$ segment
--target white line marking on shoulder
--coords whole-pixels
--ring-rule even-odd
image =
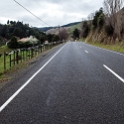
[[[39,73],[51,62],[57,55],[65,46],[65,45],[55,53],[43,66],[35,73],[20,87],[7,101],[0,107],[0,113],[14,98],[28,85],[31,81],[31,79],[32,81],[34,77],[35,78],[38,73]]]
[[[122,53],[117,52],[105,49],[106,48],[102,48],[95,46],[85,43],[83,43],[83,44],[96,48],[109,52],[119,55],[124,56],[124,54]]]
[[[124,79],[121,77],[111,69],[105,65],[102,65],[115,76],[121,81],[124,83]]]

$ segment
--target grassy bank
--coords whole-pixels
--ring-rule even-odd
[[[107,44],[96,42],[86,42],[89,44],[99,47],[104,48],[110,50],[116,51],[117,52],[124,53],[124,42],[117,43],[113,44]],[[84,41],[84,40],[83,39],[83,41]]]
[[[12,54],[11,55],[11,67],[10,64],[10,57],[8,54],[6,57],[4,54],[4,52],[9,53],[14,50],[8,48],[7,46],[2,46],[4,47],[0,47],[0,52],[2,55],[0,58],[0,76],[4,74],[6,71],[11,70],[16,64],[16,60],[14,63],[14,56],[16,55]],[[23,59],[18,60],[18,64],[20,64],[25,61],[28,60],[29,60],[27,56],[26,55],[26,51],[24,51],[23,54]],[[18,56],[21,56],[22,59],[22,52],[21,54],[19,53],[18,52]],[[5,62],[6,69],[4,69],[4,62]],[[4,55],[5,57],[5,61],[4,59]]]
[[[40,52],[37,52],[37,47],[32,54],[33,55],[31,58],[31,49],[30,52],[30,58],[29,55],[29,51],[28,54],[25,50],[24,52],[22,51],[24,53],[23,55],[25,55],[21,57],[24,59],[19,60],[17,65],[17,63],[16,62],[14,66],[13,61],[12,61],[11,65],[11,69],[10,67],[10,63],[9,65],[10,60],[10,56],[6,56],[6,70],[4,70],[4,64],[2,63],[4,63],[3,59],[4,61],[4,57],[3,55],[0,58],[0,88],[7,82],[11,80],[12,79],[22,71],[24,70],[22,69],[26,69],[30,64],[31,63],[35,61],[39,56],[45,54],[55,47],[59,45],[60,44],[56,45],[55,45],[51,47],[47,46],[42,47],[42,51],[40,47],[38,51]],[[6,52],[10,52],[12,50],[10,49],[5,46],[1,48],[0,46],[0,53],[2,53],[2,54],[6,51]],[[11,56],[12,60],[13,59],[13,53]],[[21,55],[23,54],[17,53],[20,55]],[[26,57],[27,55],[27,59]]]
[[[6,46],[1,46],[0,49],[0,53],[4,54],[2,53],[7,52],[11,51],[11,49],[10,49]]]

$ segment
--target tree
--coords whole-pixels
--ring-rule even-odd
[[[15,23],[12,21],[10,21],[10,24],[13,25]]]
[[[87,21],[84,21],[82,25],[82,37],[85,38],[88,36],[90,29],[90,28]]]
[[[87,16],[89,23],[91,27],[94,16],[94,13],[92,13],[88,15],[88,18]]]
[[[40,40],[40,44],[43,44],[45,40],[45,37],[43,36],[41,36],[39,40]]]
[[[123,29],[123,11],[120,10],[124,7],[124,1],[122,0],[104,0],[104,5],[105,19],[106,25],[111,26],[113,29],[114,36],[117,36],[120,40],[121,38],[121,33]]]
[[[18,21],[16,24],[18,28],[19,27],[22,28],[23,27],[23,23]]]
[[[32,28],[28,26],[30,25],[26,24],[23,24],[23,22],[17,21],[19,22],[13,21],[8,20],[7,23],[9,25],[4,25],[0,24],[0,37],[4,38],[2,39],[6,39],[8,40],[12,38],[14,36],[18,37],[19,38],[25,38],[31,36],[31,35],[35,37],[40,40],[41,36],[45,37],[43,33],[43,32],[40,31],[36,28]]]
[[[102,13],[101,13],[98,18],[97,22],[99,27],[102,27],[103,26],[105,22],[104,18],[104,14]]]
[[[6,38],[8,31],[7,25],[3,25],[2,28],[1,36],[5,38]]]
[[[9,19],[7,22],[8,26],[9,24]]]
[[[13,36],[8,44],[8,47],[11,48],[18,48],[18,44],[17,39],[15,36]]]
[[[21,38],[22,38],[22,34],[23,36],[22,32],[23,33],[21,28],[15,28],[13,34],[13,35],[18,37]]]
[[[59,41],[59,36],[58,35],[54,35],[52,39],[53,43],[55,41]]]
[[[62,42],[62,40],[66,40],[68,37],[68,33],[66,29],[64,28],[59,28],[59,38]]]
[[[53,36],[55,35],[49,34],[48,33],[47,38],[48,42],[52,42]]]
[[[104,19],[103,8],[100,8],[98,12],[97,10],[93,19],[92,24],[94,27],[95,30],[97,27],[102,27],[104,24]]]
[[[76,39],[78,38],[79,40],[80,33],[79,29],[76,28],[73,32],[73,38]]]

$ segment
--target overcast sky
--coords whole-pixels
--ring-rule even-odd
[[[99,10],[99,8],[103,6],[103,0],[15,0],[25,7],[42,20],[51,26],[55,26],[67,24],[72,22],[76,22],[80,21],[84,18],[86,19],[89,14],[95,12],[93,11]],[[0,23],[4,24],[7,23],[7,20],[20,21],[27,24],[27,22],[30,26],[37,27],[47,27],[49,26],[40,21],[20,6],[13,0],[1,0],[0,3]]]

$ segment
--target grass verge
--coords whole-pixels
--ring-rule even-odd
[[[38,57],[47,53],[51,50],[51,49],[49,49],[45,51],[40,53],[36,56],[31,59],[28,60],[18,64],[12,67],[10,68],[12,69],[9,69],[3,73],[0,74],[0,88],[2,88],[5,84],[13,79],[13,77],[19,76],[18,75],[22,70],[23,72],[23,69],[28,67],[30,64],[31,63],[35,61]],[[54,46],[52,49],[54,48],[55,47],[57,46]]]
[[[117,43],[113,44],[107,44],[96,42],[86,42],[89,44],[99,47],[103,48],[114,51],[122,53],[124,53],[124,42]]]

